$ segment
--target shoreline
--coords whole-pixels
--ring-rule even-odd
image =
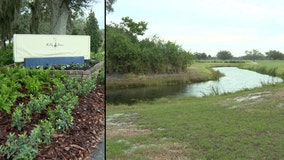
[[[209,66],[203,66],[193,65],[188,68],[187,72],[172,74],[158,74],[140,75],[136,75],[131,73],[127,74],[110,74],[106,76],[106,88],[109,89],[114,89],[133,88],[151,86],[175,85],[180,84],[186,84],[202,82],[210,80],[215,80],[221,77],[222,75],[219,71],[215,71]]]

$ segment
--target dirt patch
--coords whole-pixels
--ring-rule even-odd
[[[238,108],[242,106],[251,105],[258,103],[262,101],[266,98],[270,96],[271,94],[270,90],[265,92],[258,92],[249,94],[244,96],[240,96],[233,99],[234,102],[236,102],[238,103],[228,108],[231,109]]]
[[[277,90],[274,95],[277,97],[281,98],[284,97],[284,88]]]
[[[245,96],[242,96],[234,98],[234,100],[238,102],[250,101],[254,100],[253,101],[261,100],[266,97],[272,94],[270,93],[272,92],[266,91],[268,92],[258,92],[249,94]]]
[[[118,136],[118,137],[125,138],[133,136],[146,135],[153,133],[149,130],[145,129],[141,129],[139,128],[135,125],[116,126],[108,126],[107,124],[106,130],[107,138],[111,139]]]
[[[164,160],[170,160],[174,159],[181,160],[190,160],[188,156],[191,151],[185,149],[185,148],[181,143],[173,142],[167,142],[166,137],[162,143],[154,144],[149,144],[139,143],[131,144],[130,148],[124,151],[126,155],[134,155],[146,157],[147,159]],[[133,123],[135,121],[140,117],[138,113],[117,113],[119,114],[108,115],[106,122],[107,122],[106,133],[107,139],[112,139],[119,138],[119,141],[125,141],[126,138],[144,135],[149,135],[153,132],[148,129],[142,129],[138,126]],[[166,130],[162,128],[158,128],[158,130]],[[120,159],[117,156],[116,160]],[[126,142],[130,143],[129,141]]]
[[[156,145],[158,151],[152,150],[153,149],[146,150],[144,154],[150,159],[161,160],[190,160],[190,158],[186,156],[185,155],[185,150],[183,146],[179,143],[164,143],[166,144],[162,144]],[[186,150],[187,154],[191,152]]]
[[[106,120],[107,126],[106,128],[107,132],[106,131],[107,138],[111,139],[117,136],[120,137],[124,138],[134,136],[144,135],[151,134],[151,131],[146,129],[141,129],[136,125],[132,123],[137,120],[140,117],[139,114],[135,113],[117,113],[119,114],[114,114],[109,116],[108,115]]]

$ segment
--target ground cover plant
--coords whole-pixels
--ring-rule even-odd
[[[28,69],[19,65],[8,67],[4,67],[0,69],[0,79],[1,83],[0,100],[0,125],[1,129],[0,134],[0,159],[52,159],[56,157],[62,159],[66,158],[71,159],[88,156],[100,138],[100,135],[104,129],[103,116],[104,118],[104,86],[94,77],[86,79],[81,79],[68,77],[61,73],[54,72],[50,75],[50,70],[36,69]],[[80,132],[81,136],[76,136]],[[87,121],[90,124],[86,125]],[[88,133],[81,133],[85,131]],[[61,150],[61,152],[56,151]]]

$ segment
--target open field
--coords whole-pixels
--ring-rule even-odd
[[[283,125],[284,117],[284,82],[276,85],[270,85],[250,90],[245,90],[234,93],[216,96],[210,96],[202,98],[186,97],[180,97],[162,98],[152,102],[135,104],[131,106],[125,105],[111,105],[107,104],[107,159],[116,160],[124,159],[145,160],[155,159],[159,160],[176,159],[184,160],[193,159],[245,159],[243,160],[282,159],[284,156],[284,129]],[[282,68],[284,68],[282,61],[257,61],[257,63],[248,62],[242,66],[245,67],[252,65],[257,66],[269,68],[273,68],[272,63],[278,63],[276,72],[278,76],[283,74]],[[210,64],[195,64],[196,70]]]

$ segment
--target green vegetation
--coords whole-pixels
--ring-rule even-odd
[[[17,159],[26,159],[30,160],[35,158],[36,154],[38,151],[38,146],[43,143],[46,144],[50,144],[50,139],[52,135],[53,135],[55,131],[51,124],[48,120],[44,120],[31,131],[29,137],[25,131],[23,134],[15,135],[14,133],[10,133],[7,138],[6,145],[0,145],[0,152],[2,152],[8,159],[12,158],[16,160]]]
[[[266,74],[273,76],[277,76],[283,78],[284,78],[284,65],[283,60],[260,60],[249,63],[246,63],[242,65],[238,66],[241,68],[255,71],[259,73]]]
[[[93,11],[92,10],[89,14],[88,19],[87,17],[86,25],[84,29],[86,34],[89,35],[90,35],[91,39],[90,41],[91,43],[91,51],[97,53],[99,50],[101,46],[103,40],[102,39],[102,34],[100,30],[99,29],[98,22]]]
[[[9,67],[4,67],[0,69],[0,79],[1,83],[0,100],[0,112],[5,112],[11,115],[11,120],[12,122],[11,127],[17,128],[22,134],[17,135],[13,132],[9,133],[6,143],[0,145],[0,151],[7,159],[33,159],[38,151],[39,145],[43,143],[49,144],[51,136],[56,132],[65,132],[73,123],[73,119],[72,112],[78,101],[78,96],[84,96],[96,87],[96,78],[94,77],[86,79],[81,79],[68,77],[63,74],[56,71],[52,74],[50,74],[49,70],[37,69],[31,69],[25,68],[20,65],[16,65]],[[28,133],[24,130],[26,123],[32,123],[35,127]],[[28,102],[21,103],[17,104],[16,101],[20,98],[28,99]],[[40,115],[47,115],[46,119],[39,119]]]
[[[140,22],[133,22],[133,20],[128,17],[125,17],[120,24],[113,24],[106,26],[107,43],[106,46],[106,72],[110,74],[115,73],[123,73],[146,74],[151,74],[178,73],[186,71],[188,65],[191,64],[194,57],[190,52],[186,51],[180,46],[173,42],[168,41],[164,41],[159,38],[155,36],[151,38],[146,38],[140,41],[138,38],[139,35],[143,35],[145,30],[147,29],[147,23],[142,21]]]
[[[1,50],[0,48],[0,59],[1,59],[0,63],[0,67],[14,63],[13,62],[13,52],[10,48],[10,50],[6,49],[8,50]]]
[[[112,121],[117,123],[130,122],[138,128],[136,132],[130,129],[127,131],[135,133],[127,133],[129,136],[124,135],[118,131],[113,135],[108,135],[107,140],[107,159],[150,159],[154,156],[158,157],[171,149],[163,146],[170,144],[178,144],[182,146],[178,148],[171,148],[177,151],[171,154],[168,158],[179,156],[183,156],[187,159],[281,159],[284,155],[282,151],[284,146],[283,125],[283,100],[280,98],[275,99],[275,94],[284,94],[280,88],[284,87],[282,83],[274,87],[269,86],[252,90],[218,96],[211,96],[200,99],[188,97],[180,98],[162,98],[154,102],[148,103],[142,103],[131,106],[121,105],[116,106],[110,105],[107,106],[107,114],[110,116],[116,113],[127,114]],[[256,100],[245,99],[245,97],[258,93],[263,97]],[[121,118],[134,113],[138,115],[127,120]],[[150,133],[146,135],[138,130],[149,130]],[[127,127],[119,126],[120,130],[127,129]],[[123,144],[124,147],[120,148],[114,147]],[[144,146],[152,146],[151,150]],[[265,96],[266,91],[272,92]],[[109,126],[109,132],[113,126]],[[243,97],[245,100],[240,102]],[[140,148],[134,147],[139,145]]]
[[[185,97],[175,97],[161,98],[152,102],[143,102],[129,106],[130,105],[115,105],[107,104],[107,159],[138,159],[142,160],[159,159],[230,159],[282,159],[284,156],[284,133],[283,123],[284,117],[284,103],[283,99],[284,95],[284,83],[271,85],[264,82],[262,87],[250,90],[246,89],[238,92],[219,95],[218,88],[212,88],[212,94],[203,98]],[[228,65],[251,69],[264,68],[265,73],[272,72],[278,76],[283,75],[283,61],[257,61],[237,64],[215,63],[196,63],[191,66],[200,71],[201,75],[205,75],[211,72],[205,69],[212,66],[226,66]]]
[[[219,51],[217,54],[217,58],[222,60],[226,60],[234,58],[233,57],[233,56],[230,51],[222,50],[224,51]]]
[[[194,63],[187,68],[186,72],[173,74],[155,74],[145,75],[125,74],[116,78],[115,76],[113,77],[109,76],[106,80],[107,86],[105,86],[109,89],[114,88],[124,88],[152,86],[167,85],[174,85],[181,84],[198,82],[202,82],[210,80],[215,80],[222,76],[223,75],[219,72],[212,69],[211,68],[215,66],[234,66],[238,65],[238,63],[234,64],[228,63],[222,63],[225,61],[216,61],[216,63],[205,63],[201,62]]]

